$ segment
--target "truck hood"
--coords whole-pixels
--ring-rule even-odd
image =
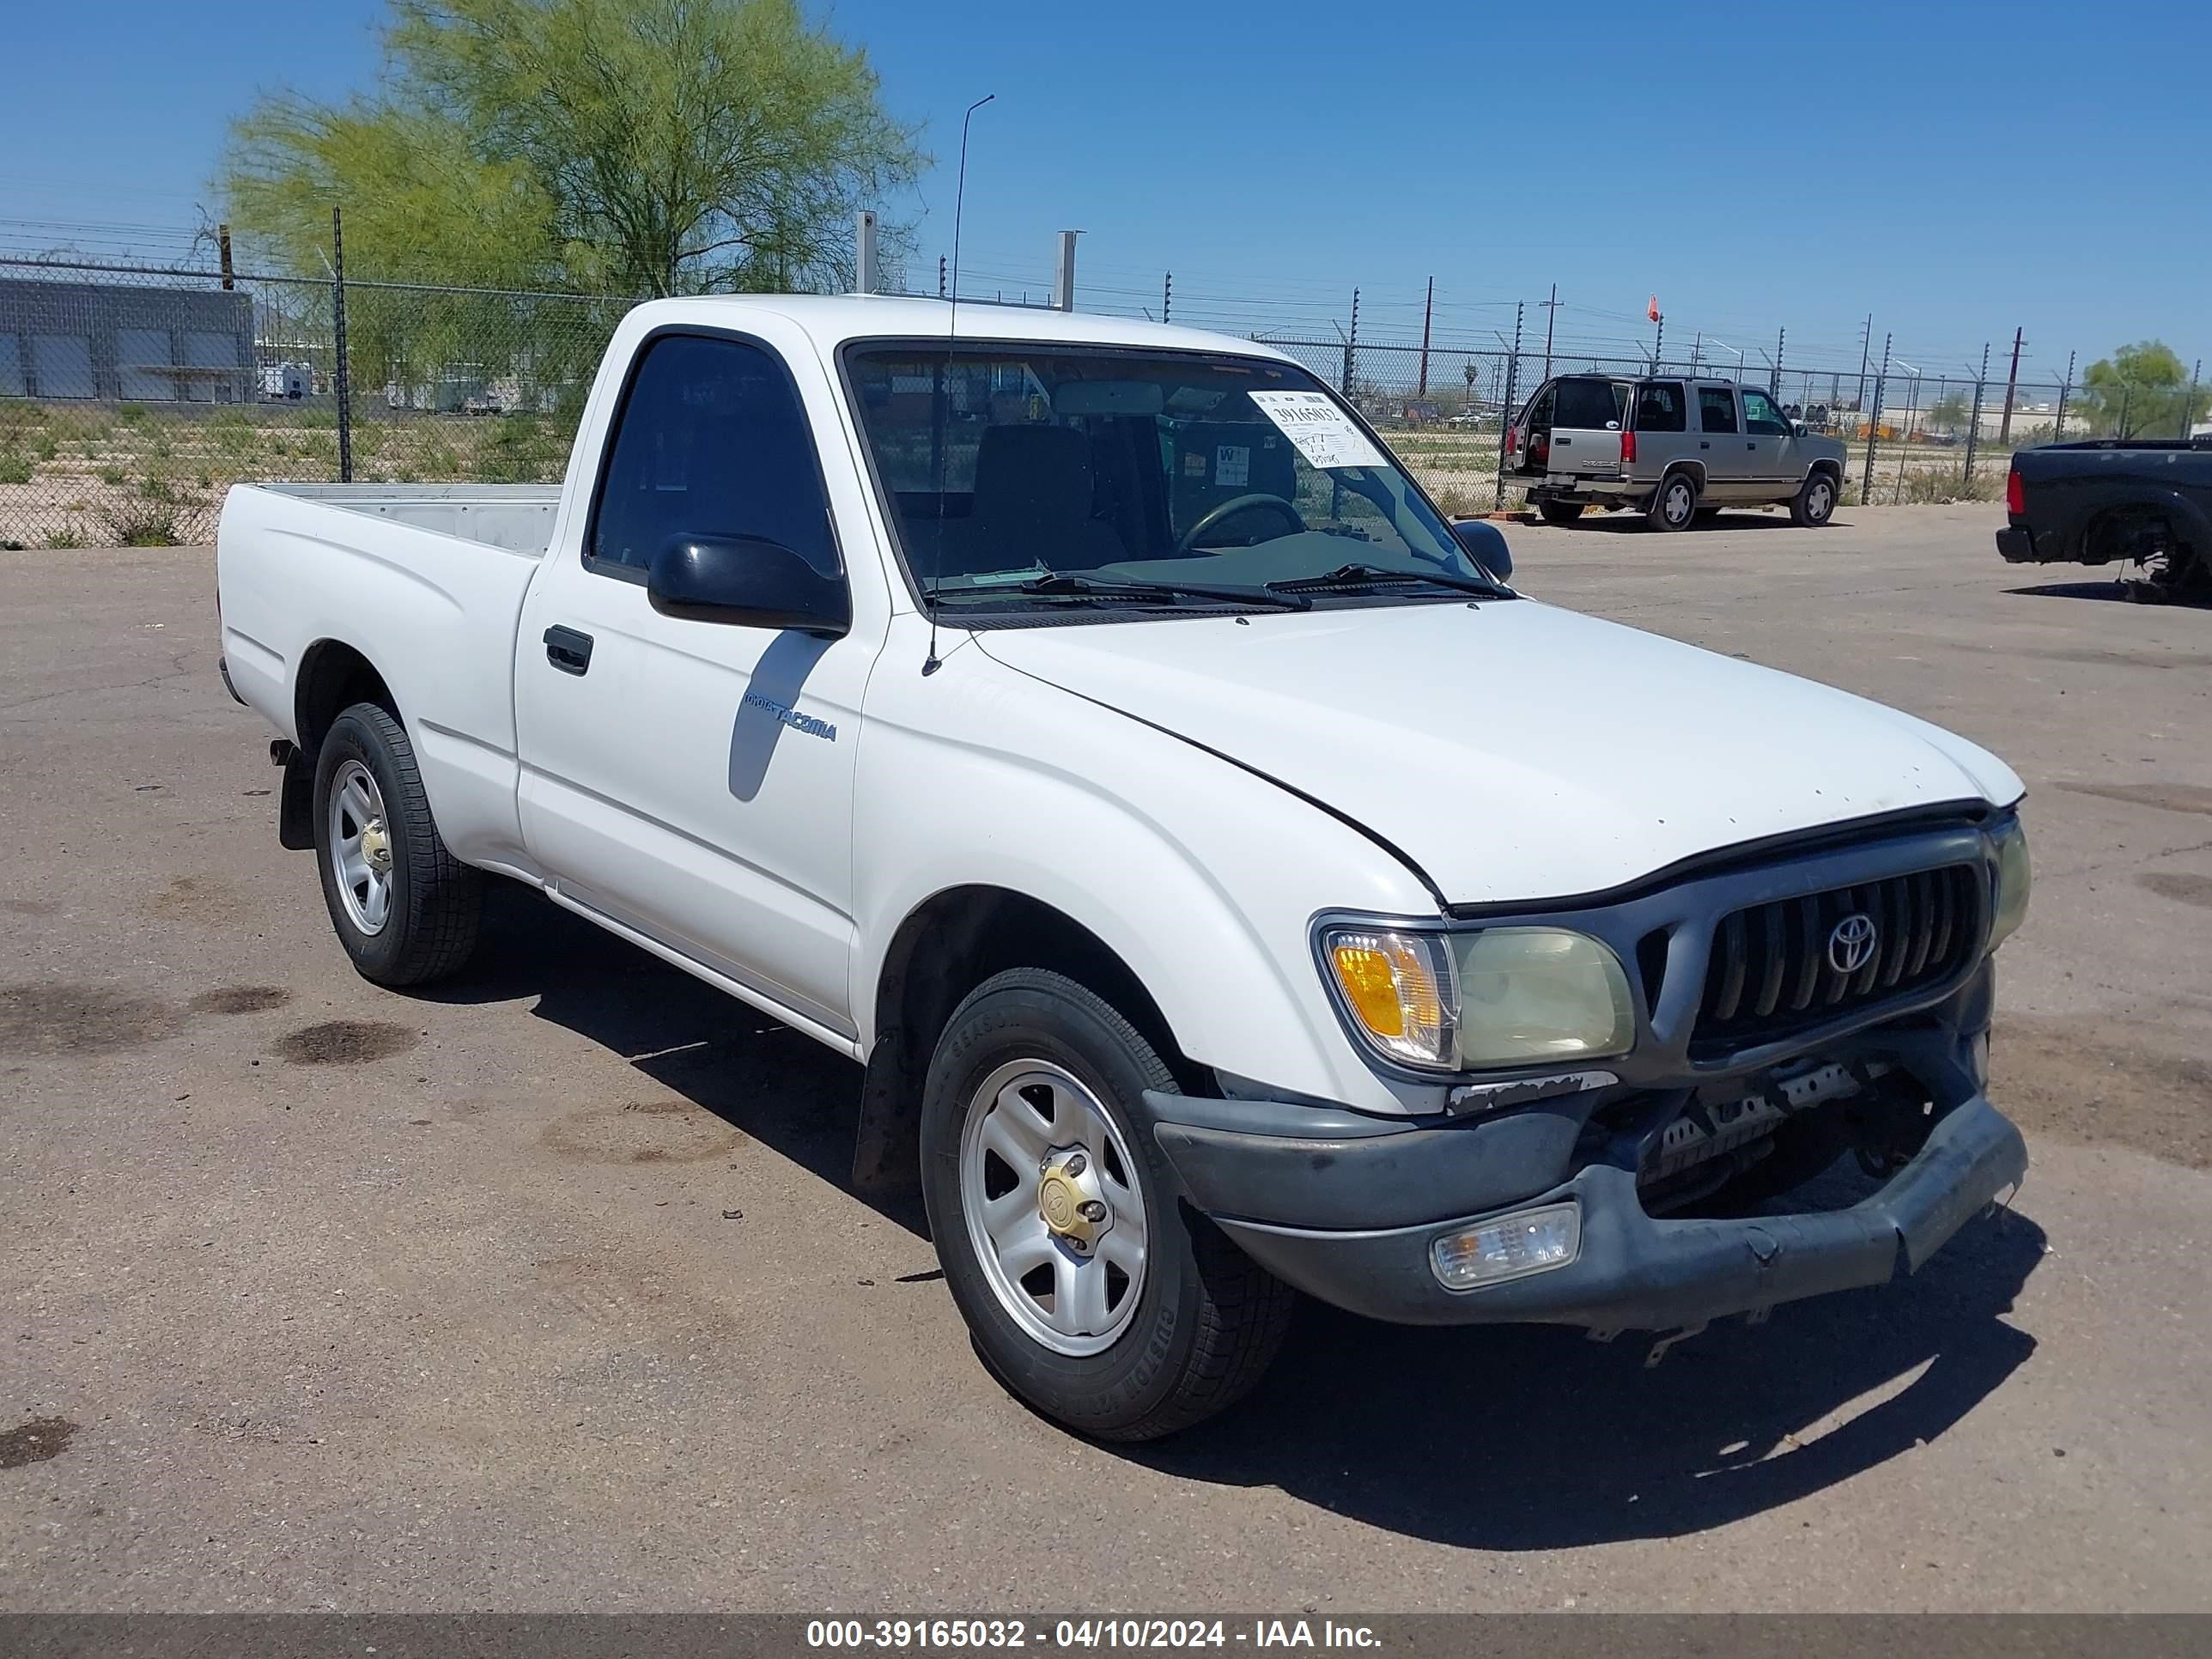
[[[1988,751],[1905,714],[1808,680],[1531,600],[1480,604],[1432,604],[988,631],[976,636],[986,653],[1006,665],[1204,746],[1322,803],[1401,849],[1452,904],[1558,899],[1603,891],[1717,848],[1901,810],[1971,800],[2007,805],[2022,793],[2020,779]]]

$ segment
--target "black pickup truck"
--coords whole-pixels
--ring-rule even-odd
[[[2144,597],[2212,599],[2212,436],[2185,440],[2112,440],[2055,444],[2016,452],[2007,482],[2008,527],[1996,533],[1997,550],[2008,562],[2142,563],[2150,574]]]

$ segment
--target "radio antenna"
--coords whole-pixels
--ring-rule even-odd
[[[964,206],[964,179],[969,125],[975,112],[996,97],[988,94],[969,106],[964,115],[956,193],[956,206],[945,354],[936,399],[934,441],[939,530],[933,547],[932,570],[925,596],[929,612],[928,652],[921,671],[925,677],[933,674],[942,664],[937,654],[936,591],[941,577],[946,520],[946,443],[951,373],[957,327],[962,222]]]

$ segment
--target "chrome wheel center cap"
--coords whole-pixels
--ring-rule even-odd
[[[1038,1212],[1054,1237],[1080,1254],[1089,1255],[1112,1224],[1112,1210],[1104,1198],[1103,1183],[1088,1152],[1080,1147],[1049,1151],[1041,1166],[1038,1190]]]
[[[373,870],[381,872],[390,870],[392,861],[392,853],[388,832],[380,820],[374,820],[363,827],[361,836],[361,846],[363,857]]]

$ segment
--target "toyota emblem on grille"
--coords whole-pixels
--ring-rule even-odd
[[[1873,919],[1864,913],[1853,913],[1838,922],[1829,934],[1826,950],[1829,963],[1838,974],[1848,977],[1863,969],[1872,958],[1877,947],[1878,932]]]

